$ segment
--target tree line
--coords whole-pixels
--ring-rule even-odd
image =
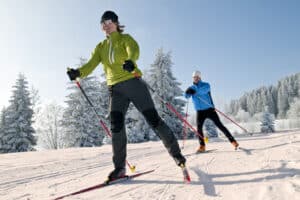
[[[72,147],[87,147],[100,146],[104,143],[110,143],[110,139],[101,127],[95,114],[81,92],[74,83],[70,82],[67,84],[68,94],[65,101],[66,106],[61,106],[54,102],[42,107],[36,106],[37,92],[28,90],[28,83],[24,75],[20,74],[17,80],[10,100],[10,104],[7,108],[3,108],[1,113],[0,130],[0,153],[31,151],[36,149],[37,145],[43,148],[54,149]],[[162,49],[159,49],[149,70],[144,72],[144,79],[155,91],[152,96],[159,114],[162,118],[170,127],[178,138],[182,137],[182,124],[176,116],[171,112],[161,103],[156,95],[158,95],[170,103],[174,105],[177,110],[183,114],[184,101],[177,97],[181,97],[183,92],[180,88],[180,84],[173,75],[172,70],[173,65],[170,52],[164,53]],[[102,74],[102,77],[89,76],[81,81],[81,86],[95,106],[98,115],[109,127],[109,94],[107,86]],[[126,116],[126,126],[129,143],[141,142],[153,140],[158,140],[158,138],[150,128],[141,114],[131,105]],[[86,62],[86,59],[80,58],[79,66]]]
[[[245,112],[249,114],[249,116],[253,116],[258,113],[262,113],[267,112],[273,114],[276,118],[280,119],[287,118],[294,118],[299,117],[300,105],[300,73],[296,73],[296,74],[289,76],[278,81],[277,85],[272,85],[268,87],[264,86],[246,93],[236,100],[232,100],[227,107],[226,110],[227,113],[235,116],[242,112]]]

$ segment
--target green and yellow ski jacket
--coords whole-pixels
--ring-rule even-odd
[[[139,56],[139,47],[136,41],[128,34],[124,34],[117,32],[112,32],[109,37],[102,42],[97,45],[92,54],[88,62],[79,68],[80,73],[80,77],[83,78],[87,76],[101,63],[103,64],[103,68],[106,75],[107,85],[114,85],[118,83],[135,77],[133,74],[123,70],[123,64],[125,60],[130,60],[134,62],[135,66],[135,72],[140,76],[142,75],[141,71],[137,67],[136,62]]]

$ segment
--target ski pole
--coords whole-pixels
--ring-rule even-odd
[[[112,135],[110,131],[106,125],[98,114],[94,106],[90,100],[89,99],[85,92],[81,86],[81,85],[78,79],[76,79],[76,84],[86,99],[90,106],[94,112],[96,116],[100,122],[101,127],[104,129],[106,134],[110,137],[112,137]],[[127,164],[131,171],[132,172],[134,172],[136,167],[137,166],[131,165],[130,164],[126,159],[126,164]]]
[[[187,132],[186,134],[186,125],[184,122],[183,133],[183,142],[182,149],[184,149],[184,145]],[[185,118],[187,121],[188,113],[188,107],[189,101],[187,101],[186,113]]]
[[[204,140],[205,138],[185,119],[184,118],[170,103],[165,101],[162,97],[158,95],[156,91],[145,81],[143,80],[137,72],[133,71],[133,75],[137,78],[139,78],[151,91],[152,92],[156,94],[160,101],[166,105],[168,109],[174,113],[181,121],[185,124],[198,136],[202,139]]]
[[[219,110],[215,108],[214,108],[216,111],[229,120],[240,128],[245,132],[249,134],[249,133],[246,129],[241,126],[236,122],[230,118],[222,112]],[[212,106],[212,105],[203,99],[201,97],[197,96],[201,101],[210,106]]]

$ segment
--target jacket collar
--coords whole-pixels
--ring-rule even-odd
[[[194,85],[200,86],[198,85],[202,84],[202,80],[198,81],[198,83],[193,82],[193,86]]]
[[[108,37],[107,35],[107,39],[115,40],[116,39],[120,37],[120,33],[118,31],[114,31],[116,32],[112,32]]]

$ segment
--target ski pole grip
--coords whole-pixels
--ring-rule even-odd
[[[77,77],[75,81],[78,82],[80,82],[81,78],[80,80],[80,77]],[[73,68],[67,67],[67,72],[71,70]]]

